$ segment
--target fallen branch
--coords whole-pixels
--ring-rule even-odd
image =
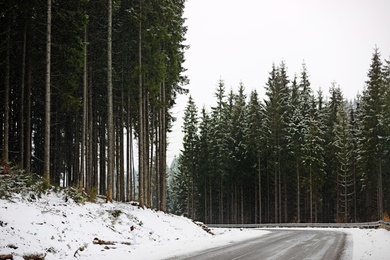
[[[12,260],[13,259],[13,255],[11,254],[2,254],[4,255],[0,255],[0,260]]]
[[[24,255],[23,258],[25,260],[44,260],[46,256],[46,254],[31,254],[29,255]]]
[[[111,241],[107,241],[96,238],[94,238],[93,243],[93,244],[102,245],[113,245],[118,244],[131,245],[131,243],[129,242],[125,242]]]

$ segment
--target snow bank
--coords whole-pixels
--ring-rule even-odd
[[[50,193],[39,198],[29,195],[13,194],[9,200],[0,200],[0,254],[13,254],[16,260],[21,259],[26,255],[42,255],[47,260],[70,259],[164,259],[214,247],[226,245],[238,241],[266,234],[271,231],[256,229],[212,229],[215,235],[207,233],[196,225],[189,219],[131,205],[127,203],[103,203],[105,202],[79,204],[70,199],[65,199],[64,193]],[[382,230],[341,229],[351,235],[352,241],[349,245],[351,254],[349,259],[390,259],[390,232]],[[135,227],[135,233],[136,241],[133,240],[130,231],[131,226]]]
[[[377,260],[386,260],[390,259],[390,232],[384,229],[358,229],[344,229],[344,231],[352,235],[353,251],[352,259],[357,260],[370,260],[368,259]]]
[[[78,204],[70,199],[65,203],[65,195],[61,193],[51,193],[38,198],[29,197],[13,194],[10,200],[0,200],[0,254],[13,254],[15,259],[28,255],[46,255],[45,260],[72,259],[160,259],[215,246],[223,245],[252,236],[259,235],[259,231],[249,230],[245,231],[235,230],[218,230],[216,236],[207,233],[196,225],[189,219],[131,205],[127,203],[103,203],[105,202]],[[133,241],[130,231],[131,226],[135,227],[134,233],[137,241]],[[95,245],[94,240],[100,243]]]

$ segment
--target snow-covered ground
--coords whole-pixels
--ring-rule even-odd
[[[189,219],[133,206],[128,203],[107,203],[103,202],[79,204],[68,198],[66,202],[64,193],[51,193],[39,197],[28,195],[13,194],[9,200],[0,200],[0,255],[13,254],[13,259],[20,260],[26,255],[46,255],[45,260],[75,259],[166,259],[192,252],[223,245],[265,234],[271,231],[256,229],[212,229],[215,235],[211,235],[196,225]],[[390,259],[390,232],[382,229],[375,230],[361,229],[342,229],[351,235],[353,243],[348,246],[352,247],[353,254],[352,259]],[[130,231],[131,226],[135,227],[134,233],[135,239]]]

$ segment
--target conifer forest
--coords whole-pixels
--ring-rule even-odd
[[[23,0],[7,1],[1,0],[0,25],[0,38],[1,118],[1,151],[3,164],[13,165],[41,175],[47,185],[57,185],[76,187],[90,194],[106,195],[107,200],[129,201],[137,199],[139,204],[166,210],[166,137],[173,119],[168,110],[175,104],[176,95],[187,92],[183,87],[188,79],[181,75],[185,47],[183,43],[186,30],[183,16],[184,0],[144,1],[120,0],[67,0],[27,1]],[[139,168],[135,169],[134,154],[139,154]],[[137,140],[137,145],[133,145],[133,140]]]
[[[379,50],[375,47],[371,62],[367,64],[367,78],[364,91],[353,100],[346,100],[339,85],[334,81],[328,94],[312,90],[308,70],[304,63],[299,75],[289,78],[286,65],[284,61],[270,68],[268,81],[264,83],[265,95],[261,98],[255,89],[247,97],[243,83],[239,85],[237,91],[226,90],[223,80],[219,80],[215,93],[215,107],[199,109],[190,95],[184,112],[183,147],[180,156],[173,161],[169,176],[168,207],[171,211],[210,223],[277,223],[302,222],[309,223],[328,222],[333,223],[374,221],[389,218],[390,204],[390,61],[381,59]]]
[[[12,0],[0,0],[0,130],[1,174],[17,168],[42,178],[47,186],[72,187],[92,196],[101,195],[108,201],[137,201],[140,205],[185,216],[208,223],[351,222],[373,221],[390,218],[390,60],[381,57],[379,48],[373,49],[371,61],[367,61],[367,76],[364,91],[351,100],[346,100],[339,85],[334,81],[328,94],[314,90],[310,83],[310,75],[324,72],[312,71],[303,64],[301,71],[289,76],[286,63],[270,65],[268,81],[258,83],[266,89],[263,97],[255,89],[247,96],[244,85],[240,84],[236,91],[226,89],[222,79],[218,82],[215,93],[216,106],[199,108],[189,94],[184,113],[183,134],[183,149],[167,168],[168,133],[175,119],[170,109],[176,104],[178,95],[188,94],[184,64],[186,26],[183,14],[186,0]]]

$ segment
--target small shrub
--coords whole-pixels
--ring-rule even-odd
[[[96,202],[97,197],[98,193],[98,191],[96,187],[94,187],[88,192],[89,202]]]

